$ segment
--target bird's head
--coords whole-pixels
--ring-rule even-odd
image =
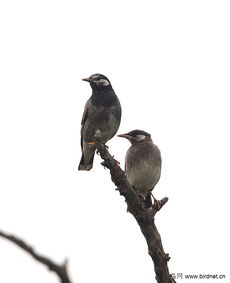
[[[92,89],[107,88],[111,87],[111,84],[108,78],[105,76],[101,74],[97,73],[92,75],[88,78],[84,78],[83,81],[89,82],[92,88]]]
[[[122,137],[128,139],[131,143],[132,144],[149,140],[151,140],[151,135],[144,131],[140,130],[135,130],[131,131],[125,134],[118,135],[118,137]]]

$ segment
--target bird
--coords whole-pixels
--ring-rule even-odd
[[[153,206],[151,197],[152,193],[151,192],[160,179],[162,161],[161,157],[161,153],[159,149],[153,142],[150,134],[142,130],[134,130],[124,134],[118,135],[118,137],[123,137],[130,141],[131,145],[126,154],[125,161],[125,170],[127,179],[129,183],[137,193],[144,202],[148,208]],[[159,208],[161,202],[153,197],[154,199],[154,204]]]
[[[110,81],[107,77],[101,74],[97,73],[87,78],[84,78],[83,81],[89,82],[92,89],[92,94],[88,101],[86,102],[82,118],[81,125],[81,144],[82,156],[79,165],[78,170],[84,170],[89,171],[93,167],[93,163],[96,147],[96,141],[104,144],[114,136],[117,132],[120,125],[121,117],[121,107],[120,102],[114,91]]]

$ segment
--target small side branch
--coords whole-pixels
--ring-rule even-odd
[[[139,198],[137,194],[133,189],[128,182],[124,171],[119,167],[118,163],[111,155],[104,144],[97,143],[96,146],[98,152],[103,160],[102,165],[110,170],[111,178],[121,195],[123,195],[128,205],[129,211],[135,218],[146,240],[148,246],[149,254],[153,260],[157,283],[175,283],[175,281],[170,274],[168,268],[167,263],[170,259],[169,255],[164,252],[160,235],[155,225],[154,218],[156,213],[165,205],[168,200],[167,196],[161,200],[158,207],[153,206],[151,209],[146,208],[144,202]]]
[[[31,247],[26,243],[22,240],[12,235],[6,233],[2,231],[0,231],[0,236],[12,242],[25,251],[31,255],[34,259],[48,267],[49,270],[55,272],[56,274],[59,278],[61,283],[71,283],[67,270],[67,261],[66,261],[61,265],[55,264],[53,261],[46,257],[40,255],[36,252],[35,252],[33,248]]]

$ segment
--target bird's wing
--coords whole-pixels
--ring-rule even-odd
[[[89,111],[89,106],[90,100],[88,100],[85,105],[85,106],[81,122],[81,147],[83,151],[83,129],[86,121],[88,117]]]

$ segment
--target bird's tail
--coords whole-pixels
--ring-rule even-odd
[[[95,151],[92,151],[89,157],[89,153],[87,153],[87,159],[86,157],[85,159],[85,155],[83,151],[82,155],[78,168],[78,170],[82,170],[89,171],[91,168],[92,170],[93,165],[94,155],[95,155]]]

